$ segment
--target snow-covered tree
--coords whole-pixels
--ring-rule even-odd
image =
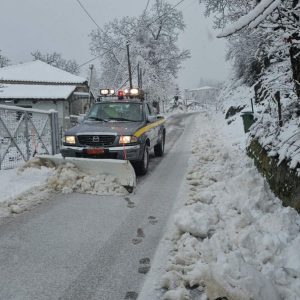
[[[79,73],[79,67],[78,63],[74,60],[67,60],[63,58],[62,59],[62,55],[56,52],[42,54],[38,49],[34,52],[30,54],[33,56],[34,60],[40,60],[49,64],[53,66],[61,69],[76,75],[80,74]]]
[[[120,19],[116,19],[106,24],[102,29],[94,30],[91,34],[91,50],[94,55],[102,55],[102,68],[101,83],[109,87],[113,85],[117,88],[124,86],[128,87],[128,73],[127,62],[126,43],[130,42],[130,56],[132,64],[132,69],[134,81],[134,85],[137,85],[137,64],[139,63],[142,73],[144,90],[152,97],[156,99],[161,98],[161,100],[167,96],[166,88],[177,75],[183,61],[189,57],[189,51],[185,50],[180,50],[177,45],[179,35],[184,29],[184,25],[182,13],[172,7],[173,6],[164,0],[156,0],[150,9],[138,17],[125,17]]]
[[[243,0],[235,0],[231,1],[225,0],[199,0],[199,2],[205,4],[205,15],[207,16],[214,15],[214,22],[215,28],[224,28],[227,24],[238,20],[242,16],[248,13],[253,7],[253,1]]]
[[[229,47],[228,58],[234,59],[234,65],[237,76],[242,78],[247,82],[251,84],[255,81],[265,67],[272,61],[281,61],[289,59],[290,61],[292,73],[296,94],[300,97],[300,14],[300,4],[299,0],[272,0],[250,1],[234,0],[232,1],[198,0],[206,3],[206,14],[216,14],[215,27],[223,29],[218,37],[227,37],[229,41]]]
[[[0,52],[0,68],[7,66],[9,62],[9,59],[6,57],[2,55],[1,54],[1,49]]]
[[[100,80],[98,76],[98,69],[96,65],[90,65],[86,70],[88,81],[89,81],[90,89],[94,96],[95,96],[99,95],[100,84]]]

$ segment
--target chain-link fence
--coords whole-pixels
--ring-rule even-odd
[[[10,169],[19,166],[37,154],[55,154],[59,153],[60,142],[59,138],[58,115],[56,111],[46,111],[24,108],[13,106],[0,105],[0,169]]]

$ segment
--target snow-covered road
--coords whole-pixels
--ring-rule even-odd
[[[155,251],[165,229],[165,225],[171,213],[188,166],[188,159],[190,155],[192,130],[196,114],[174,116],[168,122],[167,152],[163,159],[155,159],[151,161],[149,174],[144,178],[140,178],[136,192],[132,195],[107,196],[76,194],[58,194],[34,208],[10,219],[0,226],[0,299],[103,299],[107,300],[126,299],[136,299],[150,268]]]

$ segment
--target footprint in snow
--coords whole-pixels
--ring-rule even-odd
[[[148,258],[144,258],[140,259],[140,267],[138,268],[138,272],[142,274],[147,274],[149,271],[151,267],[150,262],[150,258],[146,257]]]
[[[142,238],[134,238],[133,240],[132,238],[132,242],[135,246],[136,245],[142,242]]]
[[[130,208],[134,208],[135,207],[135,203],[131,201],[132,200],[128,197],[125,197],[124,199],[127,203],[127,207]]]
[[[138,293],[137,293],[133,291],[129,291],[131,292],[127,292],[126,295],[124,299],[131,300],[136,300],[138,297]]]
[[[144,238],[145,236],[144,231],[140,228],[138,228],[137,231],[137,237]]]
[[[138,273],[143,274],[147,274],[149,272],[150,268],[150,266],[146,265],[144,266],[140,266],[138,269]]]
[[[150,258],[146,257],[148,258],[144,258],[140,259],[139,263],[142,264],[150,264]]]
[[[137,233],[136,238],[132,239],[132,243],[135,245],[136,245],[142,242],[144,237],[145,237],[145,236],[144,232],[142,228],[138,228],[137,231]]]
[[[148,219],[150,224],[154,225],[158,223],[158,219],[157,221],[156,217],[153,216],[149,216]]]

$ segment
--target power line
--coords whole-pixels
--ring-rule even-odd
[[[110,38],[106,32],[104,32],[95,20],[91,15],[80,1],[81,0],[76,0],[80,6],[91,20],[97,27],[99,31],[101,31],[109,40]],[[113,44],[114,43],[116,48],[124,50],[124,48],[123,48],[119,45],[117,45],[113,40]],[[113,52],[112,49],[111,51]]]
[[[99,30],[105,35],[109,38],[109,36],[103,31],[95,20],[90,14],[84,6],[80,1],[81,0],[76,0],[77,2],[83,10],[93,23],[97,26],[98,30]],[[81,64],[79,67],[80,68],[85,65],[93,61],[98,58],[99,58],[109,52],[112,52],[113,54],[113,50],[111,49],[102,54],[97,56],[96,57],[89,60]],[[114,42],[116,48],[123,50],[125,49],[121,47]]]
[[[148,8],[150,1],[151,0],[148,0],[145,8],[143,12],[143,14],[145,14]]]
[[[101,55],[97,56],[96,57],[89,60],[85,62],[80,65],[79,64],[79,68],[80,68],[93,61],[97,59],[98,57],[99,59]]]
[[[88,63],[93,61],[108,53],[109,52],[111,52],[111,50],[108,50],[102,54],[95,57],[85,62],[80,65],[79,64],[79,68],[80,68],[85,65],[88,64]]]
[[[76,0],[80,6],[91,20],[97,27],[97,28],[101,30],[101,29],[100,27],[94,19],[89,13],[80,1],[81,0]]]

